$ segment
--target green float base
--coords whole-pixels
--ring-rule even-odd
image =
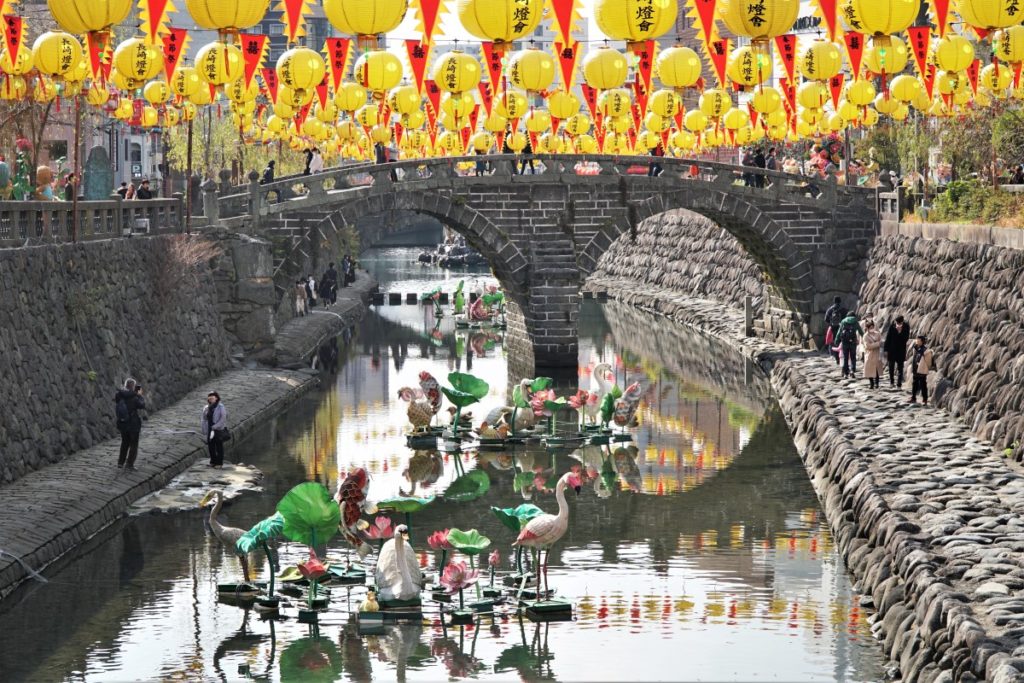
[[[298,610],[297,620],[301,623],[312,624],[318,622],[318,612],[314,609],[303,609]]]
[[[356,567],[339,568],[336,570],[333,566],[329,571],[334,583],[347,584],[361,584],[365,582],[367,576],[365,571]]]
[[[482,595],[486,598],[494,599],[500,597],[502,593],[500,589],[491,587],[482,589]]]
[[[422,606],[421,598],[417,597],[409,600],[386,600],[378,599],[378,603],[381,609],[401,610],[420,609]]]
[[[528,588],[523,590],[522,594],[520,596],[520,604],[523,605],[532,604],[539,599],[550,599],[554,594],[553,590],[545,591],[541,590],[539,596],[536,590]]]
[[[449,623],[453,625],[466,624],[472,623],[474,619],[474,612],[471,610],[457,610],[450,613],[450,619]]]
[[[633,439],[632,435],[627,433],[625,434],[620,433],[611,435],[611,441],[617,443],[631,442]]]
[[[256,599],[256,608],[268,611],[272,611],[277,610],[280,606],[281,599],[278,597],[262,597]]]
[[[384,622],[384,615],[379,612],[359,612],[357,615],[357,624],[359,635],[381,635],[385,633]]]
[[[589,444],[599,446],[604,445],[608,445],[610,441],[610,436],[603,434],[595,434],[589,438]]]
[[[475,612],[479,613],[482,612],[489,612],[493,611],[494,605],[494,600],[481,600],[469,604],[468,607]]]
[[[438,436],[428,433],[423,434],[409,435],[406,436],[406,444],[408,448],[419,450],[420,449],[432,448],[436,446]]]
[[[230,595],[239,597],[252,595],[250,596],[254,597],[267,587],[266,583],[244,583],[230,583],[218,584],[217,590],[220,595]]]
[[[445,603],[451,603],[452,599],[451,595],[445,591],[433,591],[430,598],[436,602]]]
[[[573,617],[572,604],[568,602],[557,600],[548,600],[530,604],[525,611],[527,616],[531,621],[538,622],[567,621],[571,621]]]
[[[517,588],[523,584],[524,577],[526,580],[526,584],[529,585],[536,580],[536,576],[529,572],[522,574],[512,574],[508,575],[503,578],[503,584],[508,587],[513,587]]]
[[[303,591],[296,585],[285,584],[278,587],[278,592],[289,597],[298,598],[302,597]]]

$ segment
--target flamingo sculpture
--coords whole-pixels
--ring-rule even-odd
[[[558,515],[542,514],[530,520],[522,530],[513,545],[532,548],[537,554],[537,566],[542,569],[544,576],[544,590],[549,591],[547,565],[551,547],[566,533],[568,526],[568,508],[564,494],[566,486],[572,486],[578,496],[581,488],[581,480],[577,474],[569,471],[560,478],[556,486],[556,498],[558,505]],[[541,594],[539,569],[537,579],[537,599]],[[543,564],[539,564],[540,554],[547,550]]]
[[[424,578],[413,548],[408,542],[408,527],[403,524],[396,527],[394,537],[385,543],[378,557],[375,574],[376,584],[381,601],[407,601],[418,597],[424,583]]]

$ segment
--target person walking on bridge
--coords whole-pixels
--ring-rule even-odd
[[[873,320],[867,319],[864,326],[866,330],[863,338],[864,350],[864,363],[863,368],[864,376],[869,379],[869,388],[875,389],[879,388],[882,370],[881,353],[882,340],[881,333],[877,330]]]
[[[891,387],[902,387],[904,382],[904,366],[911,333],[910,326],[900,314],[889,327],[886,334],[884,345],[884,352],[886,356]]]
[[[850,311],[841,322],[839,326],[838,339],[843,357],[842,374],[843,378],[856,377],[857,350],[858,340],[864,336],[864,332],[854,312]]]
[[[825,315],[826,333],[825,344],[838,365],[840,361],[838,353],[834,350],[838,345],[838,333],[840,324],[847,314],[847,309],[842,305],[842,301],[840,297],[836,296],[832,305],[826,310]]]
[[[143,394],[143,388],[137,384],[135,379],[127,378],[122,389],[116,392],[115,397],[116,422],[117,428],[121,435],[121,442],[117,467],[129,471],[134,471],[134,465],[137,457],[142,424],[142,418],[138,411],[146,409],[146,404]]]
[[[928,374],[933,368],[934,360],[932,350],[927,347],[927,338],[923,335],[919,335],[916,339],[913,347],[912,368],[913,375],[912,382],[912,394],[909,402],[916,405],[918,392],[921,392],[924,406],[928,406],[928,389],[927,382]]]

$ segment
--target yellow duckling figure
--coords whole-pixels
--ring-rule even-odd
[[[373,589],[369,590],[366,598],[360,606],[359,611],[363,613],[371,613],[378,612],[380,609],[378,602],[376,600],[376,593]]]

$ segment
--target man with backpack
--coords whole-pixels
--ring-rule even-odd
[[[864,333],[855,314],[851,312],[839,322],[838,341],[841,347],[843,357],[842,372],[843,378],[856,376],[857,348],[858,340]]]
[[[115,394],[117,428],[122,438],[118,461],[118,468],[128,471],[134,471],[134,464],[137,456],[142,424],[142,418],[139,414],[139,410],[146,410],[146,405],[142,389],[133,378],[127,378],[124,384],[124,388]]]
[[[913,346],[912,369],[912,392],[910,403],[917,403],[917,393],[921,392],[924,406],[928,406],[928,388],[927,383],[928,373],[934,369],[934,355],[932,350],[928,347],[925,335],[918,335]]]
[[[826,334],[825,342],[830,354],[832,355],[838,366],[839,362],[839,354],[834,349],[839,345],[838,334],[840,324],[847,314],[847,309],[842,305],[840,297],[835,296],[833,305],[828,308],[825,314],[825,322],[830,334]]]

